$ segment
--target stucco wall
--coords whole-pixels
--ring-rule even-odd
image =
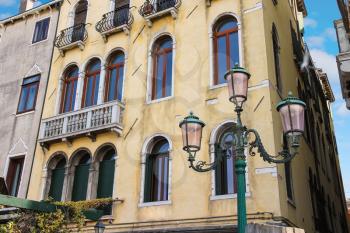
[[[210,34],[211,26],[216,18],[226,12],[236,15],[240,23],[242,63],[252,74],[248,99],[244,107],[243,120],[247,127],[259,130],[266,149],[273,155],[282,147],[282,127],[275,106],[280,99],[276,91],[273,61],[271,36],[272,22],[276,22],[281,42],[281,66],[283,82],[283,97],[291,90],[297,95],[297,82],[298,72],[293,60],[292,45],[290,33],[289,20],[295,25],[293,13],[287,1],[278,1],[278,7],[273,6],[270,0],[259,2],[254,0],[234,1],[213,1],[210,7],[206,6],[205,1],[191,1],[183,0],[176,21],[168,15],[155,20],[151,28],[147,27],[146,22],[137,11],[144,1],[140,0],[131,0],[131,12],[135,19],[129,35],[120,32],[109,37],[106,44],[99,33],[93,27],[110,8],[109,1],[90,0],[87,19],[88,38],[83,52],[77,48],[67,51],[63,58],[55,48],[43,119],[56,115],[60,97],[58,92],[59,78],[68,64],[77,63],[81,72],[90,58],[99,57],[105,61],[108,54],[115,48],[123,48],[127,55],[123,102],[126,106],[123,116],[123,133],[120,137],[113,133],[98,134],[95,142],[87,137],[72,140],[72,144],[62,143],[52,144],[48,150],[37,147],[29,194],[29,198],[39,200],[44,197],[46,167],[50,156],[59,151],[64,152],[70,159],[75,151],[83,147],[89,149],[93,155],[100,146],[106,143],[113,143],[117,149],[118,158],[116,164],[116,170],[113,197],[123,199],[124,203],[116,204],[113,209],[113,224],[109,226],[109,230],[114,232],[156,228],[193,227],[231,224],[236,222],[236,198],[211,200],[213,183],[211,173],[196,173],[188,168],[187,155],[182,149],[181,133],[178,124],[192,109],[206,124],[203,134],[202,147],[199,157],[208,161],[210,136],[216,127],[227,120],[235,120],[233,106],[228,100],[226,85],[214,88],[210,87]],[[283,165],[266,164],[259,156],[248,157],[247,194],[247,208],[250,215],[249,221],[261,221],[276,216],[280,220],[288,219],[292,223],[312,232],[312,208],[308,191],[307,168],[314,162],[309,158],[313,155],[303,140],[300,153],[292,164],[295,196],[295,205],[288,203],[286,196],[284,169]],[[163,205],[143,207],[140,203],[142,176],[142,148],[147,139],[156,134],[164,134],[170,138],[172,145],[170,155],[172,162],[170,202]],[[175,46],[174,97],[155,103],[147,103],[147,83],[150,49],[153,39],[162,33],[170,33],[176,42]],[[59,25],[59,30],[70,27],[75,1],[71,4],[63,3]],[[65,197],[68,201],[71,193],[65,193]],[[261,215],[257,212],[270,212]],[[73,174],[67,174],[69,180]]]
[[[27,189],[38,130],[46,88],[53,45],[53,41],[55,37],[58,17],[58,10],[52,7],[52,11],[48,10],[42,11],[37,15],[28,16],[24,19],[17,20],[12,23],[5,24],[0,30],[1,37],[0,42],[0,104],[1,108],[0,115],[0,131],[2,138],[0,141],[0,176],[6,177],[9,156],[25,156],[24,168],[22,174],[21,184],[19,190],[18,196],[24,198],[26,195]],[[35,110],[22,114],[17,114],[17,108],[19,100],[23,78],[37,74],[41,75]],[[36,22],[50,16],[50,26],[47,40],[32,45],[33,34]]]

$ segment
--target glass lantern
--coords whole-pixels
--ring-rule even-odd
[[[103,221],[99,220],[94,227],[95,231],[95,233],[104,233],[105,227],[105,225],[101,222]]]
[[[180,127],[182,131],[183,145],[183,150],[187,151],[188,152],[195,152],[199,151],[201,146],[202,130],[205,125],[203,121],[199,120],[200,119],[191,112],[189,116],[185,117],[183,121],[180,122],[179,127]]]
[[[302,101],[296,97],[292,96],[292,93],[290,92],[287,98],[278,103],[277,107],[276,107],[281,116],[284,134],[288,136],[298,136],[304,133],[304,114],[306,106],[306,104]]]
[[[245,68],[239,67],[237,63],[234,68],[230,70],[225,74],[225,78],[227,82],[228,86],[229,96],[229,100],[234,103],[237,107],[241,108],[243,104],[247,99],[248,84],[248,80],[249,80],[251,75],[250,74]]]

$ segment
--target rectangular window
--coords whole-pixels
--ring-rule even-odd
[[[49,28],[50,18],[46,18],[46,19],[41,20],[37,22],[35,28],[34,32],[33,39],[32,43],[36,43],[43,40],[47,39],[48,33]]]
[[[22,113],[34,110],[35,108],[36,100],[39,86],[40,76],[41,75],[38,75],[27,78],[26,77],[23,81],[20,97],[19,103],[18,106],[17,113]]]
[[[23,168],[24,158],[18,158],[14,159],[10,159],[8,170],[6,178],[6,182],[8,191],[11,196],[17,196],[20,185],[22,172]]]

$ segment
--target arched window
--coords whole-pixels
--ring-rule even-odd
[[[83,39],[86,19],[88,7],[88,1],[86,0],[80,0],[77,5],[75,10],[74,19],[74,25],[72,33],[72,42],[78,41]]]
[[[125,57],[123,53],[119,51],[120,52],[113,53],[109,60],[107,76],[106,75],[105,88],[105,100],[106,102],[110,101],[117,100],[121,101],[123,93],[122,94],[124,79],[123,81],[124,75],[124,69]]]
[[[98,183],[96,199],[103,198],[111,198],[113,195],[114,178],[115,166],[116,152],[113,147],[108,146],[106,147],[101,149],[98,156],[102,159],[99,163],[99,170]],[[111,214],[111,210],[112,206],[108,205],[101,208],[104,212],[105,216]]]
[[[225,129],[218,139],[219,139],[216,145],[215,152],[215,159],[217,160],[218,164],[215,170],[215,189],[216,191],[215,195],[224,195],[233,194],[237,192],[237,183],[235,171],[235,151],[232,145],[234,138],[233,127],[229,127]]]
[[[86,151],[82,151],[75,155],[80,157],[77,164],[75,165],[74,178],[73,186],[72,191],[72,196],[71,200],[73,201],[77,201],[86,200],[88,184],[89,176],[89,172],[91,160],[90,154]]]
[[[169,166],[169,145],[168,141],[164,138],[158,138],[152,146],[151,153],[147,155],[146,162],[145,189],[144,187],[144,202],[149,202],[168,201],[168,188]]]
[[[172,95],[172,86],[173,54],[173,43],[172,38],[168,36],[165,36],[160,38],[155,42],[152,53],[153,57],[153,65],[152,88],[152,100],[158,99],[170,96]]]
[[[97,105],[99,86],[100,78],[101,64],[100,60],[95,58],[88,64],[86,71],[85,80],[84,82],[83,107],[93,106],[92,105]]]
[[[64,72],[63,88],[61,98],[61,105],[60,112],[62,113],[69,112],[74,110],[75,100],[77,88],[78,79],[79,75],[79,71],[78,67],[74,65],[74,66],[69,67],[65,73]]]
[[[280,67],[280,49],[278,35],[277,30],[274,24],[273,23],[272,30],[272,38],[273,46],[274,62],[275,72],[276,84],[277,88],[280,92],[281,94],[282,88],[281,76]]]
[[[51,198],[56,201],[61,201],[62,199],[62,192],[64,183],[66,164],[66,160],[64,157],[58,156],[61,157],[55,160],[56,165],[54,165],[54,167],[51,171],[51,178],[50,187],[48,195]]]
[[[214,27],[213,33],[214,37],[214,85],[222,84],[226,82],[224,78],[225,73],[235,65],[235,63],[239,63],[240,59],[239,58],[239,48],[238,25],[237,21],[234,17],[226,16],[218,21]]]

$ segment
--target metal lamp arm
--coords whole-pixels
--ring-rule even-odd
[[[208,172],[216,168],[218,162],[216,159],[214,163],[209,163],[205,161],[197,161],[195,165],[195,154],[197,153],[192,154],[192,152],[188,151],[187,151],[189,155],[188,161],[190,162],[190,166],[189,167],[198,172]]]
[[[246,144],[249,148],[249,154],[254,157],[257,153],[252,150],[257,147],[257,151],[263,159],[263,160],[268,162],[271,163],[278,163],[276,164],[286,163],[290,161],[295,157],[297,153],[296,146],[292,146],[291,149],[292,153],[291,151],[290,153],[288,149],[283,149],[282,151],[278,152],[278,155],[274,156],[270,155],[266,150],[263,144],[260,136],[258,132],[254,129],[247,129],[245,132],[244,136],[245,138]],[[248,140],[249,134],[253,134],[255,136],[255,140],[251,141],[253,142],[248,142]]]

